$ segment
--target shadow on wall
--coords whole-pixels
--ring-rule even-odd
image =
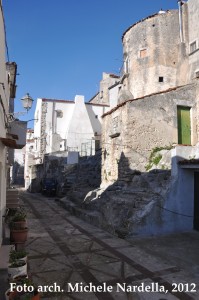
[[[12,179],[11,184],[14,185],[24,186],[24,166],[20,165],[17,161],[15,161],[13,166]]]
[[[82,195],[80,198],[78,192],[85,195],[89,190],[99,187],[101,179],[101,150],[97,150],[95,155],[87,157],[79,157],[79,164],[67,164],[66,157],[61,157],[53,156],[47,157],[43,164],[35,166],[33,171],[34,177],[29,187],[29,192],[41,192],[41,187],[42,179],[47,178],[56,179],[57,183],[57,191],[56,195],[59,197],[63,197],[71,191],[77,188],[78,199],[82,200]],[[85,194],[84,193],[84,189],[86,190]]]
[[[32,193],[36,193],[41,192],[41,184],[44,172],[43,165],[44,164],[38,164],[40,165],[35,165],[31,166],[31,171],[33,179],[29,182],[29,186],[27,188],[28,191]]]
[[[180,170],[175,176],[171,176],[171,170],[154,169],[148,172],[141,172],[137,170],[132,170],[129,166],[129,161],[122,152],[118,164],[118,179],[112,184],[105,189],[97,189],[87,194],[81,207],[91,212],[95,211],[98,212],[94,220],[95,225],[99,226],[122,238],[128,237],[134,235],[151,235],[179,231],[189,230],[193,229],[193,171]],[[185,159],[181,157],[173,157],[174,168],[179,169],[178,161]]]

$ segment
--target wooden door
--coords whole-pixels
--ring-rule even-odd
[[[178,144],[191,145],[191,130],[190,113],[190,109],[191,108],[187,107],[178,106],[177,110],[178,124]]]

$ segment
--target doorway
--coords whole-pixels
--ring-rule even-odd
[[[191,128],[190,111],[190,107],[188,107],[178,106],[177,109],[178,128],[178,144],[191,145]]]
[[[194,224],[194,229],[199,231],[199,172],[194,172],[194,219],[193,226]]]

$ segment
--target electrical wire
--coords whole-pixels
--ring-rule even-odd
[[[181,213],[170,210],[156,204],[156,206],[164,210],[172,213],[178,215],[186,217],[193,218],[193,216],[182,214]]]

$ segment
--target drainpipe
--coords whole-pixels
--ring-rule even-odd
[[[179,15],[179,19],[180,33],[180,42],[183,43],[184,42],[183,38],[183,34],[182,19],[182,1],[180,0],[178,1]]]

